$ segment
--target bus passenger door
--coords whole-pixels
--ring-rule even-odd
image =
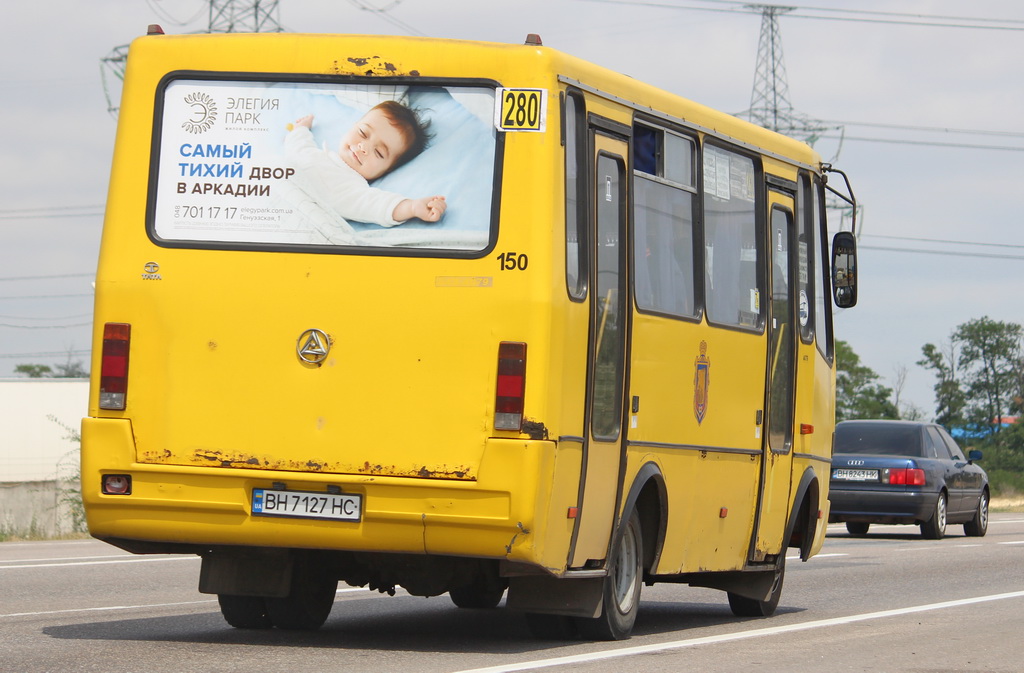
[[[769,228],[770,294],[768,328],[768,357],[766,425],[766,435],[763,448],[761,504],[759,510],[757,536],[751,561],[764,561],[767,554],[785,553],[785,540],[780,553],[779,546],[788,521],[793,455],[796,359],[798,326],[796,315],[797,265],[793,259],[796,242],[793,197],[769,191],[771,206]]]
[[[622,429],[625,351],[627,331],[625,249],[626,238],[627,186],[626,159],[628,146],[625,141],[592,130],[593,146],[591,184],[591,256],[590,311],[584,457],[580,504],[570,567],[583,567],[588,560],[607,558],[620,490],[620,477],[624,438]]]

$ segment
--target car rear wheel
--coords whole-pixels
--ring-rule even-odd
[[[980,537],[985,535],[987,531],[989,512],[989,495],[987,491],[983,491],[979,499],[978,506],[972,519],[964,524],[964,530],[966,535]]]
[[[846,522],[846,528],[851,535],[861,536],[866,535],[870,527],[870,523],[860,522]]]
[[[921,535],[927,539],[942,539],[945,535],[947,520],[947,497],[945,492],[940,492],[931,518],[927,521],[921,524]]]

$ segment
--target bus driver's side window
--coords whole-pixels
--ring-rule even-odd
[[[587,164],[585,134],[586,128],[583,118],[585,111],[583,98],[577,92],[567,92],[564,99],[565,193],[566,257],[566,280],[569,297],[575,300],[585,299],[587,292],[586,219],[587,213],[585,196],[587,192],[584,182]]]

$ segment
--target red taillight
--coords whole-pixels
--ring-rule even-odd
[[[526,353],[526,342],[501,342],[499,345],[494,424],[495,430],[505,430],[520,431],[522,426],[525,393]]]
[[[917,468],[901,468],[897,469],[891,469],[887,470],[887,477],[886,481],[891,485],[922,486],[926,483],[924,470]]]
[[[111,410],[125,410],[128,376],[128,369],[130,338],[130,325],[123,323],[106,323],[104,327],[101,370],[99,404],[100,408]]]

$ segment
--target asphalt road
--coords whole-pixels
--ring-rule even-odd
[[[874,526],[867,538],[850,538],[842,525],[831,527],[823,552],[806,564],[791,559],[778,612],[770,619],[733,618],[724,593],[673,585],[646,587],[633,639],[619,643],[547,641],[532,638],[518,613],[501,609],[485,611],[456,609],[446,596],[427,599],[400,594],[392,598],[362,589],[342,588],[324,629],[315,633],[234,630],[222,620],[214,597],[196,592],[200,563],[196,557],[131,556],[96,541],[0,543],[0,671],[16,673],[98,671],[170,673],[235,671],[244,672],[448,673],[549,670],[554,672],[689,671],[707,673],[761,670],[841,673],[855,671],[915,673],[964,671],[1021,673],[1024,662],[1024,514],[993,514],[986,538],[964,538],[961,526],[951,526],[944,541],[923,541],[912,527]]]

